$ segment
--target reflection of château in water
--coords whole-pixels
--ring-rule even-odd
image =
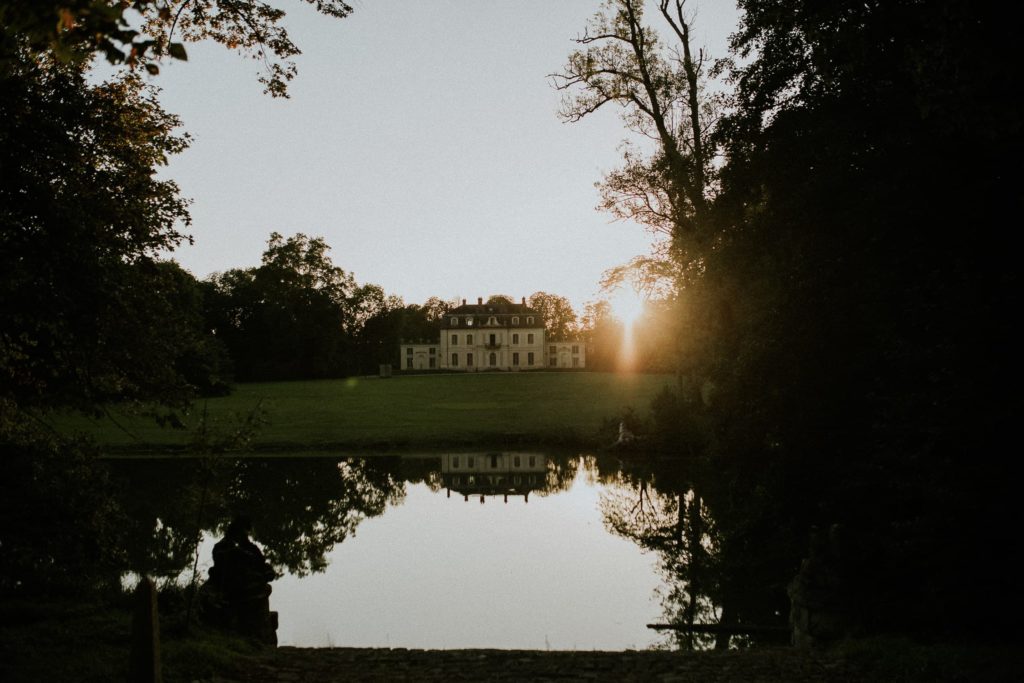
[[[501,496],[507,504],[509,496],[522,496],[527,503],[531,491],[546,489],[547,458],[539,453],[500,453],[448,454],[441,457],[442,482],[449,498],[453,491],[468,501],[470,496],[479,496],[481,504],[487,496]]]

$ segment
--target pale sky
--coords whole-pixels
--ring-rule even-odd
[[[179,115],[194,140],[191,149],[173,159],[167,172],[192,200],[194,247],[182,246],[173,256],[199,278],[231,268],[256,266],[271,231],[324,236],[335,265],[414,304],[430,296],[474,298],[500,292],[518,298],[540,290],[567,296],[580,313],[584,302],[595,299],[601,272],[649,250],[650,237],[636,224],[617,222],[595,209],[599,198],[593,184],[619,163],[618,145],[626,134],[614,108],[576,124],[562,123],[557,116],[560,97],[547,76],[560,69],[599,2],[563,0],[397,2],[393,0],[355,0],[355,12],[343,21],[323,17],[299,2],[284,3],[288,31],[302,50],[290,100],[270,99],[256,80],[257,63],[216,45],[189,45],[189,63],[167,63],[154,81],[161,89],[164,108]],[[694,42],[708,46],[715,57],[725,56],[725,43],[736,22],[735,3],[705,0],[699,7]]]

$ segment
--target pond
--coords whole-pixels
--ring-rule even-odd
[[[242,512],[254,520],[253,538],[282,576],[272,583],[271,608],[279,613],[278,643],[306,647],[504,648],[579,650],[641,649],[677,643],[675,639],[648,628],[647,624],[678,618],[687,578],[672,570],[679,553],[667,553],[663,531],[684,519],[687,496],[661,492],[617,459],[518,452],[483,452],[364,457],[266,457],[243,459],[127,459],[111,461],[114,473],[131,494],[125,504],[133,519],[132,571],[186,581],[191,577],[198,534],[198,576],[204,579],[212,563],[212,547],[233,515]],[[689,621],[715,621],[719,613],[712,601],[698,597]]]

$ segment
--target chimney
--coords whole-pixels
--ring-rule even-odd
[[[482,297],[478,297],[478,305],[482,305],[483,304],[483,300]]]
[[[523,306],[524,305],[525,307],[526,303],[526,300],[524,295],[521,300]]]
[[[464,297],[462,300],[462,305],[465,306],[466,304],[466,300]]]

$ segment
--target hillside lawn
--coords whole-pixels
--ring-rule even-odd
[[[673,376],[585,372],[521,372],[395,376],[391,378],[366,377],[332,380],[239,384],[231,396],[199,400],[182,420],[189,429],[160,428],[152,418],[122,410],[110,410],[111,418],[61,417],[55,423],[61,433],[88,433],[113,452],[177,449],[187,446],[204,410],[215,433],[229,431],[245,416],[262,405],[267,419],[251,445],[259,451],[304,451],[352,449],[392,450],[433,449],[466,446],[496,447],[535,446],[598,447],[615,436],[599,433],[606,420],[616,421],[628,407],[645,414],[654,396],[673,383]]]

